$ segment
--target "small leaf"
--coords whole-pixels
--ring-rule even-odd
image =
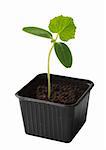
[[[75,38],[75,35],[76,27],[74,23],[72,18],[70,17],[65,17],[61,15],[61,16],[56,17],[51,20],[49,26],[49,30],[54,33],[58,33],[60,37],[60,39],[64,41],[68,41],[70,39]]]
[[[72,63],[72,55],[70,50],[66,44],[62,43],[55,43],[54,46],[56,54],[61,63],[67,68],[71,67]]]
[[[24,31],[31,34],[43,37],[52,39],[52,34],[50,32],[40,28],[36,27],[24,27],[23,30]]]

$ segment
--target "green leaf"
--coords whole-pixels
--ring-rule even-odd
[[[72,55],[70,50],[66,44],[62,43],[55,43],[54,46],[56,54],[61,63],[67,68],[71,67],[72,65]]]
[[[24,27],[23,30],[24,31],[31,34],[43,37],[52,39],[52,34],[50,32],[40,28],[36,27]]]
[[[68,40],[76,37],[75,36],[76,27],[72,18],[70,17],[65,17],[61,15],[61,16],[56,17],[51,20],[50,19],[49,30],[54,33],[58,33],[61,40],[65,41],[69,41]]]

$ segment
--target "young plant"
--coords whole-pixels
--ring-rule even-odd
[[[36,27],[24,27],[23,30],[24,31],[28,33],[33,34],[38,36],[47,38],[51,39],[51,43],[52,43],[51,47],[49,51],[48,58],[48,72],[47,76],[48,80],[48,99],[50,99],[51,92],[50,75],[50,58],[53,47],[54,49],[56,54],[61,63],[67,68],[71,67],[72,65],[72,56],[71,52],[69,48],[65,43],[61,42],[57,42],[57,39],[60,38],[62,42],[63,41],[67,41],[76,37],[75,36],[76,27],[72,18],[70,17],[65,17],[61,15],[61,16],[56,17],[51,20],[50,21],[49,26],[48,26],[50,31],[52,32],[49,32],[49,31]],[[56,33],[56,37],[54,38],[52,34],[52,33]]]

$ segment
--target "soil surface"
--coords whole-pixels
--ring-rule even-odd
[[[36,98],[39,99],[43,100],[50,101],[58,103],[71,104],[75,103],[86,90],[89,87],[85,84],[72,84],[74,83],[64,84],[65,83],[58,84],[54,83],[56,84],[52,84],[51,87],[51,95],[50,99],[48,99],[47,94],[47,86],[45,85],[39,85],[36,90]]]

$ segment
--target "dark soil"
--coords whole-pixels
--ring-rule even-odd
[[[52,84],[51,89],[51,95],[50,99],[48,99],[47,94],[47,86],[45,85],[39,85],[36,90],[36,98],[39,99],[43,100],[50,101],[58,103],[71,104],[75,103],[81,95],[85,92],[88,87],[86,84],[72,84],[74,83],[64,84],[65,83],[58,84],[54,83],[56,84]]]

